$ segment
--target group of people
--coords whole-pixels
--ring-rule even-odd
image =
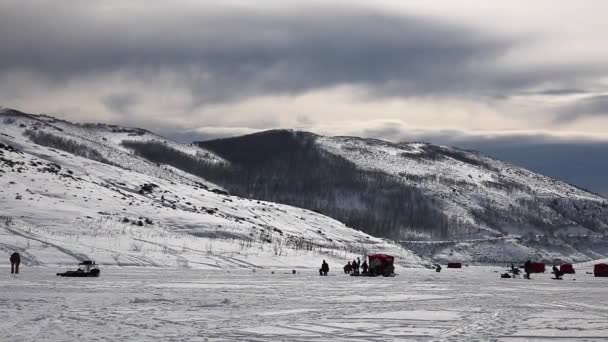
[[[368,274],[369,267],[366,261],[361,262],[360,257],[350,262],[348,262],[343,268],[345,274],[359,275],[360,274]],[[323,276],[327,276],[329,269],[329,264],[324,259],[319,270],[319,275]]]
[[[512,276],[507,273],[501,275],[502,278],[517,278],[520,274],[520,269],[511,264],[510,269]],[[524,264],[524,279],[530,279],[530,274],[533,273],[531,260],[527,260]],[[560,279],[565,274],[556,266],[552,266],[552,272],[556,279]]]
[[[360,269],[362,274],[367,274],[369,269],[369,267],[367,263],[367,261],[363,261],[363,263],[361,263],[360,258],[357,257],[357,259],[347,263],[344,267],[343,269],[345,274],[349,274],[358,275],[360,274]]]

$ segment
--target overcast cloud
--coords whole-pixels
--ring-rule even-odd
[[[466,0],[444,2],[418,1],[337,1],[331,3],[316,1],[192,1],[96,0],[16,1],[0,0],[0,106],[16,108],[27,112],[46,113],[71,120],[111,122],[145,127],[181,138],[234,135],[272,128],[298,128],[326,134],[355,134],[395,140],[405,137],[449,141],[474,141],[481,136],[502,142],[505,136],[578,140],[608,141],[608,51],[605,47],[608,5],[605,1],[512,1],[502,3]]]

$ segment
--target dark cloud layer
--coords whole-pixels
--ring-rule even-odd
[[[584,98],[577,101],[571,105],[565,106],[559,110],[556,118],[557,122],[564,123],[571,122],[581,118],[590,117],[603,116],[608,117],[608,95],[598,95]]]
[[[288,10],[269,10],[215,6],[150,7],[113,9],[104,7],[102,2],[84,3],[72,1],[45,2],[28,1],[0,3],[0,73],[15,70],[32,70],[58,82],[96,73],[119,72],[146,83],[154,82],[157,76],[167,71],[178,75],[178,82],[185,84],[195,97],[195,105],[257,95],[304,92],[308,90],[346,84],[366,86],[374,96],[425,96],[441,94],[455,94],[475,96],[504,96],[515,90],[554,80],[560,83],[587,75],[596,70],[526,70],[502,72],[492,67],[491,62],[518,44],[521,40],[481,33],[463,26],[417,17],[384,12],[376,9],[353,7],[311,6]]]

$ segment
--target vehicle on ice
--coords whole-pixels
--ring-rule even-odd
[[[100,270],[93,260],[87,260],[80,263],[78,269],[74,271],[69,270],[65,272],[61,273],[57,273],[57,276],[66,277],[99,277],[100,273]]]

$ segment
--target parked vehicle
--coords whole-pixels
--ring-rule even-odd
[[[95,263],[95,261],[87,260],[82,262],[77,266],[79,266],[77,270],[69,270],[65,272],[61,273],[57,273],[57,276],[66,277],[99,277],[100,273],[100,269],[98,267]]]

